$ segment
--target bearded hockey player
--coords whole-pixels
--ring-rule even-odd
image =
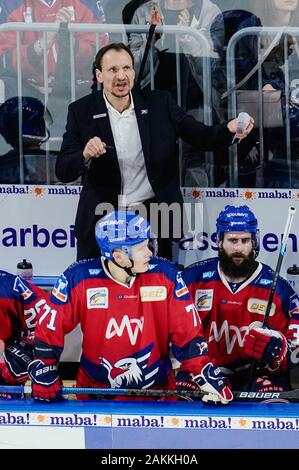
[[[195,304],[202,321],[204,335],[208,342],[209,354],[213,362],[217,363],[232,385],[235,390],[248,390],[265,392],[287,390],[289,386],[287,369],[291,362],[292,352],[298,345],[299,317],[299,298],[284,278],[279,277],[269,317],[267,328],[261,328],[274,275],[273,269],[256,260],[259,250],[259,243],[257,221],[252,211],[246,206],[235,207],[228,205],[219,215],[216,223],[219,252],[218,257],[195,263],[184,270],[183,278],[195,300]],[[258,361],[254,379],[251,384],[248,383],[250,367],[254,358]]]
[[[0,338],[4,343],[4,362],[0,363],[0,384],[24,384],[28,378],[27,368],[29,364],[33,359],[33,348],[34,330],[36,323],[38,314],[42,305],[46,303],[48,295],[43,291],[32,284],[24,280],[19,277],[4,271],[0,271]]]
[[[36,400],[52,401],[61,398],[61,383],[57,370],[57,365],[64,346],[64,336],[80,323],[83,335],[82,352],[77,380],[77,387],[157,389],[201,389],[207,393],[205,400],[219,401],[225,404],[232,400],[232,394],[219,370],[211,364],[198,315],[185,285],[174,264],[164,259],[153,257],[149,247],[150,227],[147,221],[138,215],[123,211],[110,213],[98,222],[96,228],[96,239],[101,251],[102,257],[77,262],[68,268],[59,279],[52,292],[50,304],[42,310],[36,332],[35,359],[29,366],[33,395]],[[176,383],[170,360],[170,342],[173,354],[181,363]]]

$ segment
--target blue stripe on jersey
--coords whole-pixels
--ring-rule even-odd
[[[210,258],[210,259],[194,263],[183,270],[182,275],[184,281],[188,287],[192,282],[208,282],[214,280],[219,280],[218,270],[217,272],[218,257]]]
[[[49,344],[42,341],[37,338],[35,338],[35,355],[34,353],[35,358],[42,359],[54,359],[58,362],[63,350],[63,347],[54,346]]]
[[[172,350],[174,355],[177,360],[181,362],[198,357],[203,356],[207,356],[208,350],[206,341],[203,337],[199,337],[192,340],[183,347],[180,347],[172,343]]]

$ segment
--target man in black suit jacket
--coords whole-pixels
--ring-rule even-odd
[[[112,211],[118,207],[118,195],[125,195],[129,207],[142,202],[147,208],[151,202],[183,203],[179,182],[179,164],[176,145],[178,137],[202,150],[212,150],[231,145],[233,135],[237,132],[237,118],[223,125],[210,127],[198,122],[177,106],[167,91],[141,91],[133,88],[135,75],[134,70],[134,59],[129,48],[121,43],[113,43],[99,50],[95,62],[95,77],[103,86],[103,90],[86,96],[72,103],[69,107],[66,129],[56,165],[56,175],[63,182],[70,182],[82,175],[82,187],[75,225],[75,234],[77,238],[77,259],[99,256],[99,250],[95,241],[94,230],[95,224],[101,214],[95,214],[97,205],[101,203],[110,203]],[[171,244],[169,240],[164,240],[164,245],[158,254],[171,257]],[[241,139],[247,136],[253,127],[252,119],[246,130],[236,136]]]

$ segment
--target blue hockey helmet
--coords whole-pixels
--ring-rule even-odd
[[[216,221],[217,237],[217,242],[223,239],[223,233],[228,232],[247,232],[252,234],[253,246],[255,252],[255,256],[257,256],[259,249],[259,232],[257,226],[257,220],[255,216],[251,210],[246,205],[237,207],[231,205],[227,205],[220,213]]]
[[[45,141],[49,138],[49,135],[46,124],[52,124],[52,119],[50,113],[41,101],[36,98],[27,96],[20,98],[20,105],[19,102],[19,97],[15,96],[7,100],[0,105],[0,132],[8,143],[14,147],[19,145],[19,106],[21,106],[22,120],[22,138],[25,139],[41,143]]]
[[[95,232],[96,240],[100,248],[102,256],[106,257],[108,259],[113,259],[113,250],[119,249],[130,256],[131,254],[131,247],[140,243],[150,238],[150,225],[142,216],[126,211],[116,211],[108,214],[99,220],[96,225]]]

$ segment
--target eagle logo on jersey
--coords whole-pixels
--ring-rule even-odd
[[[159,378],[159,383],[165,381],[165,377],[161,378],[164,370],[160,370],[161,360],[159,359],[148,367],[148,363],[153,349],[153,342],[149,346],[127,357],[123,357],[114,362],[110,361],[105,357],[99,356],[99,364],[95,364],[82,356],[81,361],[81,365],[92,379],[98,382],[106,385],[111,388],[131,388],[146,389],[157,383]]]
[[[100,269],[88,269],[90,275],[93,276],[93,275],[95,276],[99,275],[102,270]]]
[[[15,280],[13,290],[21,294],[25,301],[26,300],[30,298],[30,297],[33,293],[33,291],[29,289],[29,287],[18,277],[16,277]]]

